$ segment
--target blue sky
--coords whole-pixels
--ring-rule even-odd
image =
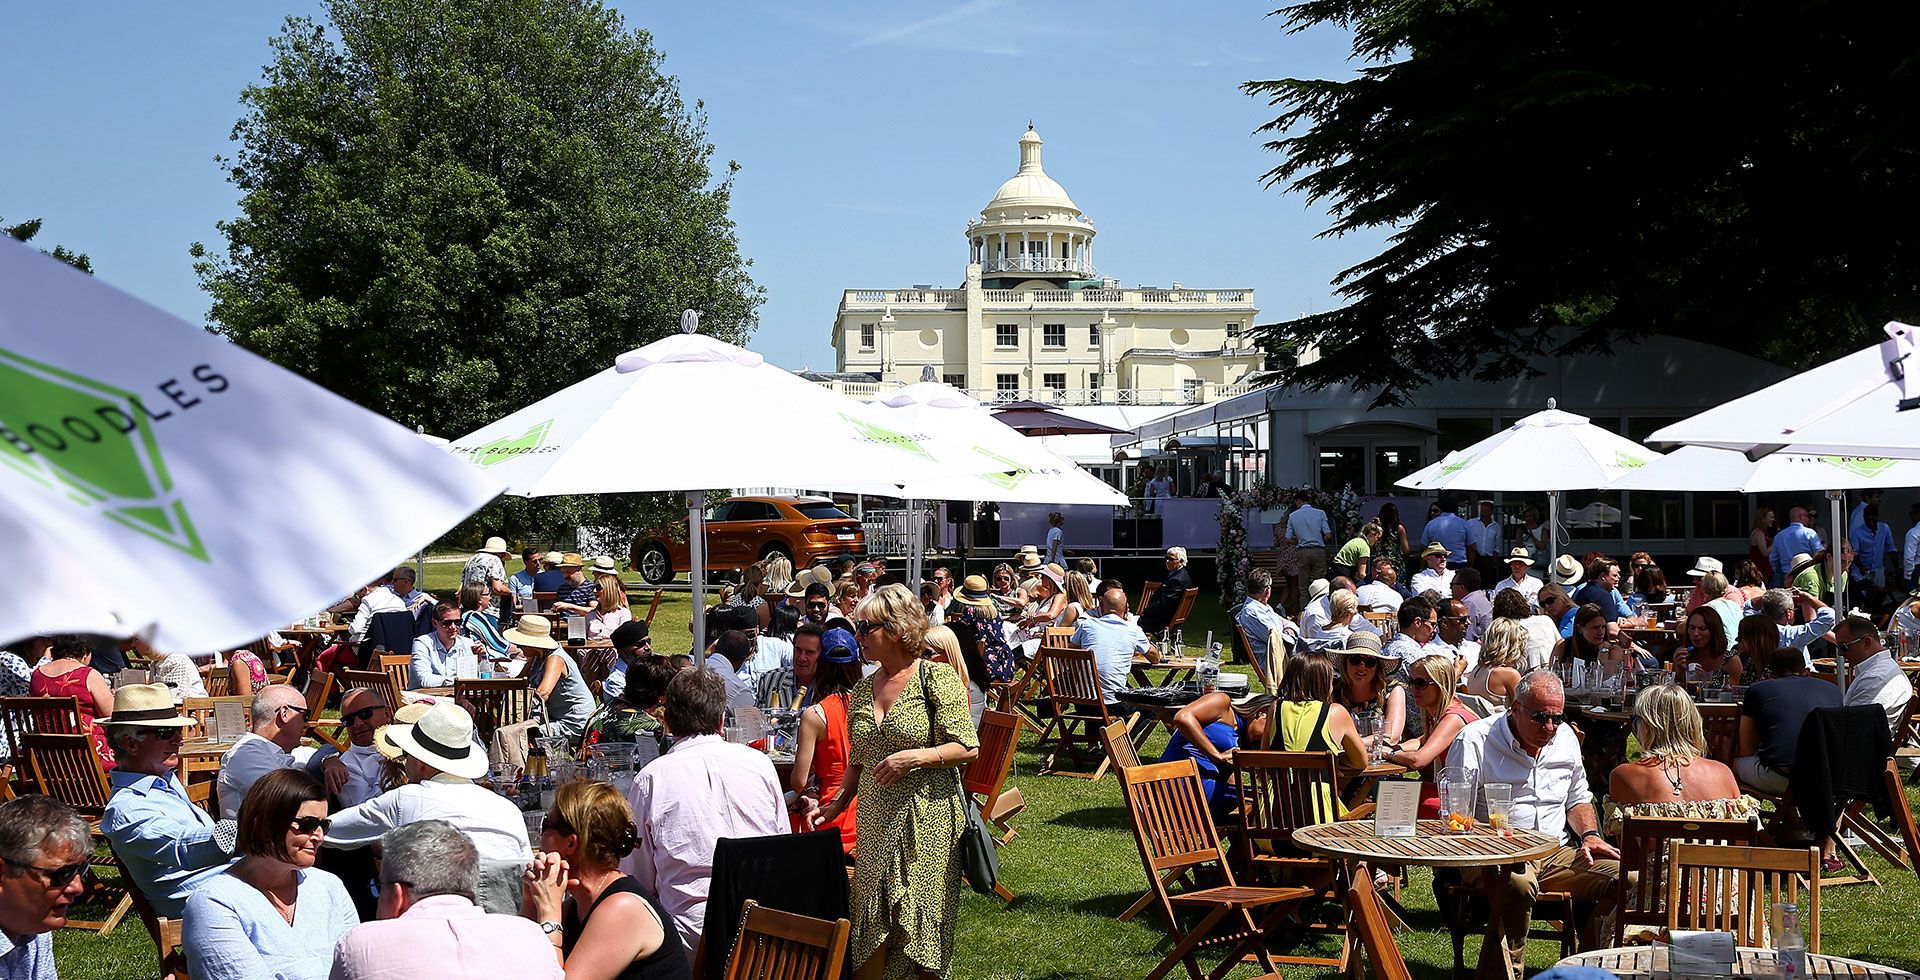
[[[832,368],[830,330],[841,289],[959,284],[966,256],[963,228],[1017,165],[1016,141],[1030,118],[1046,141],[1045,164],[1097,225],[1097,264],[1123,283],[1256,288],[1263,322],[1333,305],[1328,282],[1335,272],[1373,253],[1381,236],[1316,240],[1328,216],[1257,179],[1276,162],[1252,131],[1274,113],[1236,89],[1246,79],[1285,76],[1346,77],[1346,36],[1327,30],[1287,37],[1260,3],[1028,3],[970,0],[959,3],[619,4],[630,25],[650,30],[688,99],[704,101],[717,170],[730,159],[741,163],[733,206],[742,248],[768,295],[754,347],[786,367]],[[195,323],[203,322],[208,304],[192,275],[189,242],[221,243],[214,222],[235,213],[236,196],[212,158],[230,151],[240,89],[258,78],[269,38],[288,14],[318,13],[313,4],[199,0],[179,4],[94,0],[86,3],[8,4],[0,12],[0,128],[0,219],[44,218],[41,246],[58,243],[90,254],[101,277]]]

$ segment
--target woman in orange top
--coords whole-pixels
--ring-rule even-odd
[[[851,753],[847,717],[849,693],[862,676],[857,651],[859,645],[851,632],[839,628],[827,630],[821,638],[821,648],[816,675],[817,700],[801,717],[799,740],[789,784],[795,795],[791,810],[795,830],[814,830],[830,826],[839,829],[847,860],[851,862],[856,842],[857,802],[849,804],[837,817],[824,823],[815,822],[819,809],[832,802],[841,785]]]

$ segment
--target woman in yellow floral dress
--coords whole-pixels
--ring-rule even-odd
[[[965,820],[953,771],[974,760],[979,746],[962,683],[949,666],[921,659],[929,625],[918,599],[902,585],[887,585],[863,600],[854,612],[862,655],[879,663],[878,671],[858,682],[850,696],[847,723],[852,752],[839,795],[818,817],[824,823],[854,799],[859,798],[850,951],[860,980],[947,976],[950,966],[959,893],[958,847]]]

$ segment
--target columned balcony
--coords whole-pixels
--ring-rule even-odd
[[[1023,273],[1047,275],[1071,275],[1081,278],[1095,278],[1095,272],[1090,262],[1084,259],[1052,257],[1041,255],[1017,255],[989,256],[982,262],[983,274]]]

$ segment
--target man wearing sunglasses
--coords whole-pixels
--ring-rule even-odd
[[[71,807],[47,797],[35,795],[14,799],[0,805],[0,919],[0,977],[54,980],[56,974],[50,931],[65,926],[70,905],[86,888],[81,876],[93,846],[87,824]]]
[[[442,601],[436,605],[432,619],[433,630],[414,639],[409,668],[409,689],[451,686],[457,677],[457,666],[463,656],[478,656],[473,640],[461,632],[462,612],[457,604]]]
[[[1528,927],[1535,898],[1543,890],[1570,892],[1576,902],[1593,902],[1594,911],[1581,930],[1581,949],[1602,947],[1611,931],[1619,852],[1601,836],[1578,741],[1566,720],[1565,695],[1559,681],[1548,671],[1534,671],[1520,678],[1510,711],[1465,726],[1449,751],[1446,765],[1462,768],[1473,782],[1473,798],[1484,800],[1480,787],[1497,782],[1512,787],[1511,824],[1563,842],[1571,831],[1575,844],[1563,844],[1551,855],[1520,866],[1486,866],[1463,869],[1463,882],[1486,895],[1489,905],[1489,925],[1476,970],[1478,980],[1518,980],[1523,975]],[[1475,816],[1485,820],[1484,802]]]
[[[223,756],[217,786],[221,819],[236,819],[242,802],[254,782],[272,770],[300,766],[291,754],[304,740],[309,715],[303,694],[289,685],[267,685],[256,693],[249,707],[250,731],[239,738]],[[317,775],[320,771],[320,762],[316,759],[301,767]]]
[[[1896,745],[1900,742],[1901,731],[1913,693],[1913,685],[1883,645],[1879,631],[1869,618],[1855,614],[1840,620],[1833,633],[1836,647],[1846,660],[1850,676],[1843,703],[1847,706],[1876,705],[1885,710]]]

